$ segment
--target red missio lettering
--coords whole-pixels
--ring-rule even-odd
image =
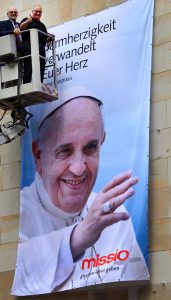
[[[82,270],[86,269],[85,268],[89,269],[90,267],[94,268],[95,267],[101,266],[105,264],[108,264],[115,261],[124,261],[128,259],[129,255],[129,251],[125,250],[118,251],[118,249],[116,249],[116,251],[107,255],[108,256],[100,256],[100,254],[98,254],[97,253],[96,258],[91,258],[89,259],[87,258],[82,261]]]

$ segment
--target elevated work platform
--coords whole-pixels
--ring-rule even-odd
[[[41,82],[40,65],[40,59],[47,59],[39,54],[39,33],[46,35],[44,32],[40,32],[36,29],[30,29],[30,43],[31,51],[30,55],[24,56],[24,52],[17,49],[16,38],[13,34],[0,37],[0,109],[4,111],[0,120],[0,145],[9,142],[17,136],[23,134],[25,127],[29,128],[28,122],[32,115],[25,108],[25,107],[46,102],[49,102],[57,99],[57,79],[56,64],[55,41],[52,39],[52,55],[53,59],[52,64],[48,67],[52,67],[54,76],[52,85],[45,84]],[[23,83],[24,60],[29,58],[32,68],[31,82],[27,83]],[[4,123],[2,122],[7,110],[11,110],[11,121]]]
[[[55,43],[52,48],[52,52],[54,60],[52,65],[54,70],[53,69],[54,79],[53,86],[41,83],[40,71],[40,57],[39,52],[38,31],[37,29],[30,29],[31,52],[30,57],[31,57],[32,69],[32,82],[23,84],[22,81],[23,71],[23,67],[24,59],[29,56],[20,56],[17,54],[16,41],[15,36],[11,34],[6,36],[0,37],[0,109],[15,109],[16,105],[24,107],[40,103],[52,101],[57,99],[57,87],[56,68],[56,64]],[[41,57],[43,60],[46,57]]]

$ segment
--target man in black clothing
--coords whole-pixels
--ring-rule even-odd
[[[21,21],[20,26],[21,31],[29,29],[35,28],[45,33],[47,33],[47,31],[46,27],[40,20],[42,13],[42,8],[40,5],[36,5],[33,7],[32,14],[27,18],[25,18]],[[30,57],[23,60],[24,62],[24,70],[23,83],[27,83],[31,81],[32,74],[32,70],[31,59]],[[45,46],[48,41],[50,41],[50,38],[47,38],[47,36],[39,32],[38,34],[39,38],[39,54],[44,57],[45,57]],[[22,38],[24,47],[24,55],[30,55],[31,51],[30,40],[30,32],[25,32],[22,34]],[[41,78],[41,82],[43,82],[44,73],[45,67],[45,59],[40,58],[40,66]]]

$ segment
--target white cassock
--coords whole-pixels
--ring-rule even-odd
[[[18,248],[17,263],[13,285],[11,294],[19,296],[50,293],[53,291],[60,291],[83,287],[102,283],[122,281],[127,281],[148,280],[149,276],[148,269],[140,249],[137,243],[132,223],[130,218],[125,221],[121,221],[110,226],[105,229],[96,243],[92,247],[88,248],[82,256],[75,262],[73,262],[70,246],[70,238],[73,228],[85,217],[90,206],[96,195],[95,192],[91,194],[85,206],[79,215],[66,213],[53,205],[44,187],[40,176],[36,174],[35,180],[30,187],[26,187],[21,191],[20,218],[20,232],[19,236],[20,240]],[[116,211],[125,211],[125,207],[121,206]],[[125,253],[129,253],[128,258],[124,260]],[[115,257],[116,259],[112,261],[108,258]],[[120,254],[116,258],[116,253]]]

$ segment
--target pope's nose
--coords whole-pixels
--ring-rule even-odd
[[[86,165],[84,160],[82,159],[83,160],[76,161],[70,164],[69,170],[75,175],[77,176],[81,176],[84,172],[86,169]]]

